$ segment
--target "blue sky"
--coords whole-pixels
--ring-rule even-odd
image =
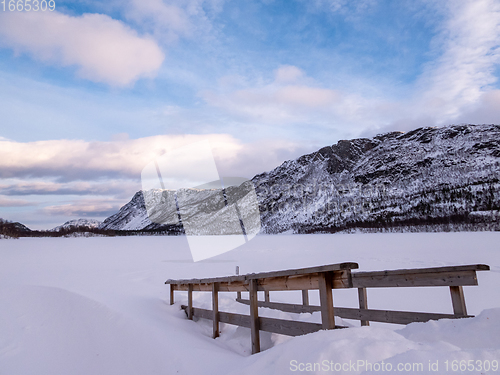
[[[0,217],[20,221],[33,228],[49,228],[70,219],[82,217],[103,219],[129,200],[140,187],[140,169],[160,154],[190,142],[210,139],[220,174],[249,176],[274,168],[282,162],[342,140],[396,130],[406,131],[421,126],[441,126],[454,123],[499,123],[500,109],[499,70],[500,5],[498,0],[401,1],[347,0],[165,0],[59,1],[54,12],[0,12]]]

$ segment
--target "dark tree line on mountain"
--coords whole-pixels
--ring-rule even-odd
[[[71,226],[66,228],[62,228],[56,231],[31,230],[20,223],[7,221],[0,218],[0,237],[10,238],[31,237],[66,237],[70,236],[79,237],[84,237],[101,236],[106,237],[123,236],[146,235],[180,235],[185,233],[182,227],[177,225],[166,225],[158,229],[146,230],[110,230],[80,226]]]

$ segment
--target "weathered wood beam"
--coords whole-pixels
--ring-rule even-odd
[[[322,325],[317,323],[302,322],[263,317],[259,317],[259,322],[260,330],[263,331],[291,336],[297,336],[315,332],[322,329]],[[247,315],[224,312],[220,311],[219,314],[219,322],[229,324],[250,328],[251,328],[251,318]],[[195,317],[211,320],[212,318],[212,311],[206,309],[194,308],[193,313]],[[186,310],[187,306],[183,305],[182,308]],[[344,327],[335,327],[339,329]]]
[[[358,288],[358,292],[359,306],[360,310],[364,310],[368,309],[367,296],[367,292],[366,288]],[[367,320],[361,320],[361,326],[369,326],[369,321]]]
[[[304,306],[308,306],[309,304],[309,299],[308,290],[302,290],[302,305]]]
[[[264,291],[264,298],[265,302],[270,302],[270,292],[268,291]]]
[[[252,350],[252,354],[260,352],[260,337],[259,332],[260,328],[259,324],[258,309],[257,280],[253,279],[250,282],[250,293],[249,297],[250,305],[250,316],[251,334]]]
[[[321,310],[322,325],[323,329],[334,329],[335,327],[334,312],[332,290],[333,286],[333,276],[331,272],[325,272],[320,274],[319,281],[319,290]]]
[[[465,316],[467,315],[467,311],[465,301],[465,299],[462,286],[450,286],[450,290],[452,302],[454,313],[457,316]]]
[[[352,274],[352,280],[354,288],[396,287],[417,287],[440,286],[451,286],[474,285],[478,285],[476,271],[464,271],[428,272],[420,274],[416,273],[405,274],[390,271],[371,273],[358,273]]]
[[[257,281],[257,287],[258,291],[268,291],[301,290],[319,289],[319,282],[320,274],[303,275],[283,276],[260,279],[252,279]],[[332,271],[333,276],[333,288],[352,288],[352,282],[350,270],[341,270],[339,271]],[[219,291],[224,292],[241,292],[249,291],[249,284],[250,280],[246,281],[218,282],[219,286]],[[188,285],[193,285],[193,291],[211,291],[211,283],[187,283],[183,284],[169,284],[176,285],[176,290],[184,291],[188,291]]]
[[[408,324],[414,322],[425,322],[430,320],[447,319],[466,318],[473,317],[469,315],[463,316],[459,316],[450,314],[414,312],[402,311],[363,309],[336,307],[334,309],[334,315],[345,319],[362,320],[398,324]],[[259,307],[265,307],[291,313],[312,313],[316,311],[321,311],[321,306],[316,306],[312,305],[306,306],[296,304],[292,304],[272,302],[267,303],[259,300]],[[238,300],[238,302],[245,304],[249,304],[249,300]]]
[[[176,285],[171,284],[170,287],[170,294],[169,298],[170,302],[170,305],[173,305],[174,303],[174,290],[176,289]]]
[[[415,322],[426,322],[430,320],[449,319],[454,319],[458,317],[452,314],[429,313],[385,310],[377,310],[367,309],[365,310],[353,308],[339,308],[335,308],[336,315],[342,318],[349,319],[379,322],[406,325]],[[464,318],[469,316],[460,316]]]
[[[213,283],[212,286],[212,311],[213,317],[212,315],[213,325],[213,334],[212,336],[215,340],[215,338],[219,337],[219,321],[218,300],[218,283]]]
[[[188,309],[187,311],[188,319],[191,320],[193,319],[192,308],[193,310],[192,299],[193,289],[192,285],[189,285],[188,288]]]
[[[312,313],[317,311],[321,311],[321,307],[319,306],[310,305],[306,306],[302,305],[285,303],[271,302],[259,301],[258,304],[259,307],[264,307],[279,310],[286,312],[295,313]],[[249,305],[249,300],[245,299],[237,299],[236,301],[243,304]]]
[[[258,279],[278,277],[314,274],[332,271],[338,271],[356,269],[359,267],[357,263],[342,263],[319,266],[304,268],[279,271],[266,272],[222,277],[199,279],[186,279],[176,280],[168,279],[164,284],[211,284],[215,282],[225,282],[230,283],[240,281],[248,281],[251,279]]]

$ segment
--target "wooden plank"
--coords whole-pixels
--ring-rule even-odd
[[[334,329],[335,327],[332,288],[333,287],[332,282],[333,276],[331,272],[326,272],[319,275],[319,288],[321,311],[322,325],[323,329]]]
[[[353,287],[358,288],[369,287],[373,288],[378,287],[416,287],[439,286],[450,286],[473,285],[478,285],[477,280],[476,271],[467,271],[426,272],[421,274],[412,272],[408,274],[386,271],[383,273],[360,273],[352,274]]]
[[[465,299],[462,286],[450,286],[450,290],[452,302],[454,313],[457,316],[466,316],[467,314]]]
[[[317,323],[302,322],[300,321],[294,321],[279,319],[263,317],[259,318],[260,329],[263,331],[280,334],[291,336],[298,336],[310,333],[316,332],[322,329],[322,325]]]
[[[170,287],[170,305],[173,305],[174,303],[174,290],[176,287],[176,286],[171,284]]]
[[[317,323],[313,323],[297,321],[293,321],[263,317],[259,317],[260,330],[263,331],[281,334],[291,336],[297,336],[318,331],[322,329],[322,325]],[[251,321],[250,316],[241,314],[230,313],[221,311],[219,316],[220,322],[244,327],[251,328]],[[198,308],[194,308],[193,313],[195,317],[212,320],[212,311]],[[182,308],[187,310],[187,306],[183,305]],[[335,327],[339,329],[343,327]]]
[[[317,311],[321,311],[321,307],[319,306],[308,305],[308,306],[292,304],[284,303],[272,302],[258,301],[258,307],[264,307],[279,310],[286,312],[295,313],[312,313]],[[249,300],[245,299],[237,299],[237,302],[249,305]]]
[[[244,275],[248,279],[255,279],[286,276],[305,275],[310,274],[321,273],[331,271],[349,270],[354,269],[358,269],[359,267],[357,263],[349,262],[350,263],[342,263],[334,264],[312,267],[279,271],[269,272],[250,274]]]
[[[368,309],[367,298],[367,292],[366,288],[358,288],[358,292],[359,306],[360,310],[364,310]],[[361,326],[369,326],[369,321],[367,320],[361,320]]]
[[[336,315],[345,319],[350,319],[370,321],[398,324],[408,324],[414,322],[425,322],[430,320],[449,319],[455,319],[457,316],[450,314],[430,313],[399,311],[378,310],[366,309],[366,310],[351,308],[342,308],[336,307],[335,310]],[[471,317],[469,316],[461,316],[464,317]]]
[[[236,275],[223,277],[199,279],[182,279],[178,280],[168,279],[164,284],[210,284],[214,282],[223,282],[230,283],[238,281],[243,282],[255,278],[259,279],[263,278],[287,276],[302,275],[332,271],[349,270],[358,268],[358,264],[350,262],[313,267],[279,271],[267,272],[243,275]],[[362,278],[362,277],[382,275],[387,273],[396,274],[405,274],[409,275],[414,273],[421,274],[427,273],[446,272],[477,271],[491,270],[488,265],[480,264],[472,265],[454,266],[412,269],[407,269],[367,272],[361,272],[353,273],[353,277]]]
[[[270,302],[270,292],[268,291],[264,291],[264,298],[265,302]]]
[[[294,290],[319,289],[319,281],[320,274],[315,274],[301,275],[274,277],[259,279],[257,285],[258,291],[273,291]],[[352,282],[350,270],[343,270],[339,271],[333,271],[333,288],[352,288]],[[249,290],[249,281],[219,282],[219,291],[226,292],[240,292]],[[175,284],[177,290],[188,291],[188,285],[193,285],[193,291],[211,291],[211,284],[207,283],[200,284],[191,283],[187,284]]]
[[[490,270],[490,266],[483,264],[477,264],[473,265],[468,265],[450,266],[440,267],[420,268],[404,269],[388,270],[380,271],[358,272],[352,273],[357,275],[366,274],[378,275],[391,274],[411,274],[415,273],[420,274],[426,273],[447,272],[475,271],[486,271]]]
[[[193,309],[192,300],[193,289],[192,285],[189,285],[188,290],[188,309],[187,311],[188,319],[191,320],[193,319],[192,310]]]
[[[240,282],[227,283],[223,282],[219,282],[219,292],[237,292],[248,291],[249,287],[247,282],[240,281]],[[212,284],[208,283],[198,284],[192,283],[186,284],[176,284],[176,290],[184,291],[188,291],[188,285],[193,285],[193,291],[212,291]]]
[[[402,311],[380,310],[334,307],[334,315],[345,319],[362,320],[398,324],[408,324],[414,322],[425,322],[431,320],[473,317],[468,315],[464,316],[458,316],[450,314],[414,312]],[[259,307],[266,307],[286,312],[297,313],[311,313],[317,311],[321,311],[321,307],[312,305],[307,306],[292,304],[271,302],[267,303],[259,300]],[[249,304],[249,300],[238,300],[239,303]]]
[[[256,279],[278,277],[288,276],[303,275],[332,271],[336,271],[356,269],[359,267],[357,263],[348,262],[342,263],[296,269],[248,274],[244,275],[237,275],[222,277],[199,279],[181,279],[177,280],[169,279],[164,284],[210,284],[216,282],[221,282],[232,283],[238,281],[248,281],[251,279]]]
[[[253,279],[250,282],[250,294],[249,292],[250,310],[251,337],[252,347],[252,354],[260,352],[260,338],[259,331],[260,329],[259,324],[258,309],[257,280]]]
[[[309,304],[309,299],[308,290],[306,289],[307,290],[302,290],[302,305],[304,306],[308,306]]]
[[[218,283],[213,283],[212,286],[212,310],[213,318],[212,316],[213,324],[213,334],[212,336],[215,340],[215,338],[219,337],[219,321],[218,300]]]

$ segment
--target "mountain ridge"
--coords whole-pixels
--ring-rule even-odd
[[[261,233],[294,233],[333,232],[350,228],[379,228],[402,225],[410,226],[447,224],[456,227],[460,225],[476,225],[491,229],[499,229],[498,211],[500,206],[500,125],[452,125],[438,128],[428,127],[420,128],[407,132],[389,132],[373,137],[339,141],[335,144],[323,147],[316,151],[285,162],[273,170],[256,175],[251,180],[255,187],[258,199],[262,225]],[[166,227],[149,221],[142,191],[139,191],[119,212],[107,218],[98,228],[112,230],[156,230]]]

